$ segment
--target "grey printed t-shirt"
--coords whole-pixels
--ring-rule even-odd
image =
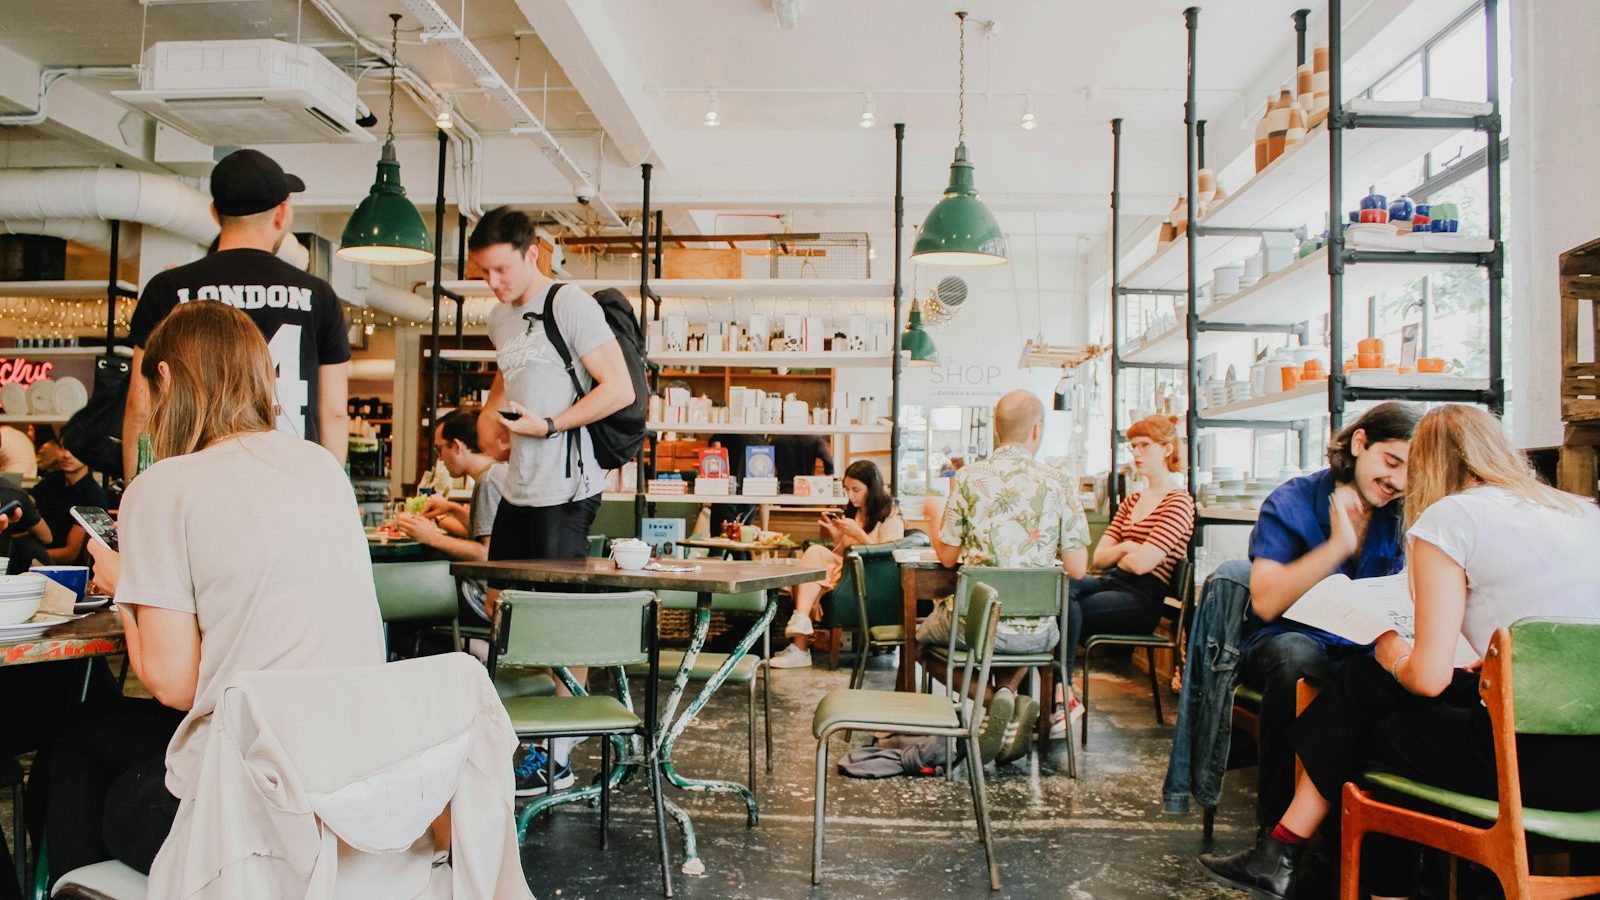
[[[487,323],[508,399],[523,405],[533,416],[552,417],[572,406],[577,396],[559,355],[547,338],[542,320],[545,298],[542,292],[518,305],[497,302],[490,312]],[[555,506],[587,498],[604,490],[605,474],[596,461],[586,428],[576,433],[577,452],[569,454],[570,439],[564,434],[551,439],[512,435],[509,468],[503,490],[504,501],[523,507]],[[571,354],[577,376],[585,391],[593,387],[593,380],[580,358],[616,340],[597,301],[578,287],[565,284],[556,295],[552,313]]]

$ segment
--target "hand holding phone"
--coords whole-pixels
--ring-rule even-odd
[[[5,518],[10,516],[11,514],[22,506],[21,501],[14,499],[0,506],[0,518]]]
[[[72,518],[85,528],[91,538],[113,551],[118,550],[117,530],[115,522],[105,510],[97,507],[75,506],[70,511]]]
[[[521,418],[523,414],[510,407],[499,410],[499,415],[509,421],[515,421]]]

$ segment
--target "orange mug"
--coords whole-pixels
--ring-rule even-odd
[[[1446,362],[1443,358],[1429,357],[1425,357],[1417,359],[1417,372],[1427,374],[1441,374],[1446,372],[1447,366]]]
[[[1300,380],[1300,374],[1298,370],[1289,366],[1285,366],[1280,370],[1282,387],[1282,391],[1292,391],[1297,387]]]
[[[1382,339],[1374,338],[1369,338],[1358,341],[1358,354],[1376,354],[1381,356],[1384,350],[1384,344]]]
[[[1301,380],[1313,380],[1321,378],[1325,375],[1325,368],[1319,359],[1313,358],[1306,361],[1303,365]]]
[[[1382,368],[1384,364],[1384,359],[1381,351],[1376,353],[1363,351],[1358,354],[1358,364],[1361,369],[1375,369]]]

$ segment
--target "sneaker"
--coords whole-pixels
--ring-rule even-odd
[[[1058,703],[1053,709],[1048,737],[1053,740],[1061,740],[1067,737],[1067,715],[1066,708]]]
[[[544,748],[534,745],[529,745],[523,749],[521,759],[515,765],[516,784],[514,794],[518,797],[530,797],[543,795],[549,791],[547,780],[547,764],[548,758]],[[576,782],[569,763],[557,765],[555,776],[555,790],[563,790],[572,786]]]
[[[1004,765],[1026,756],[1031,752],[1034,732],[1039,712],[1039,703],[1031,697],[1023,696],[1016,699],[1012,721],[1008,724],[996,757],[996,764]]]
[[[783,650],[775,654],[767,660],[767,665],[771,668],[788,669],[786,668],[807,668],[812,666],[812,659],[809,650],[803,650],[792,643]]]
[[[1081,721],[1085,714],[1086,710],[1083,704],[1074,693],[1069,698],[1067,704],[1067,710],[1068,716],[1072,724],[1076,725]]]
[[[1001,688],[995,692],[988,705],[986,716],[979,738],[979,749],[984,764],[994,761],[997,757],[1005,737],[1005,733],[1014,719],[1016,697],[1009,688]]]
[[[812,635],[814,630],[812,622],[808,616],[796,611],[791,616],[786,624],[784,632],[786,636],[803,635]]]

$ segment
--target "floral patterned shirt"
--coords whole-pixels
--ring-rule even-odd
[[[962,565],[1010,567],[1059,567],[1061,552],[1089,546],[1089,528],[1072,476],[1037,461],[1022,446],[1007,444],[998,448],[988,457],[964,467],[957,474],[938,531],[942,543],[959,546]],[[1006,620],[1007,631],[1043,626],[1044,621]]]

